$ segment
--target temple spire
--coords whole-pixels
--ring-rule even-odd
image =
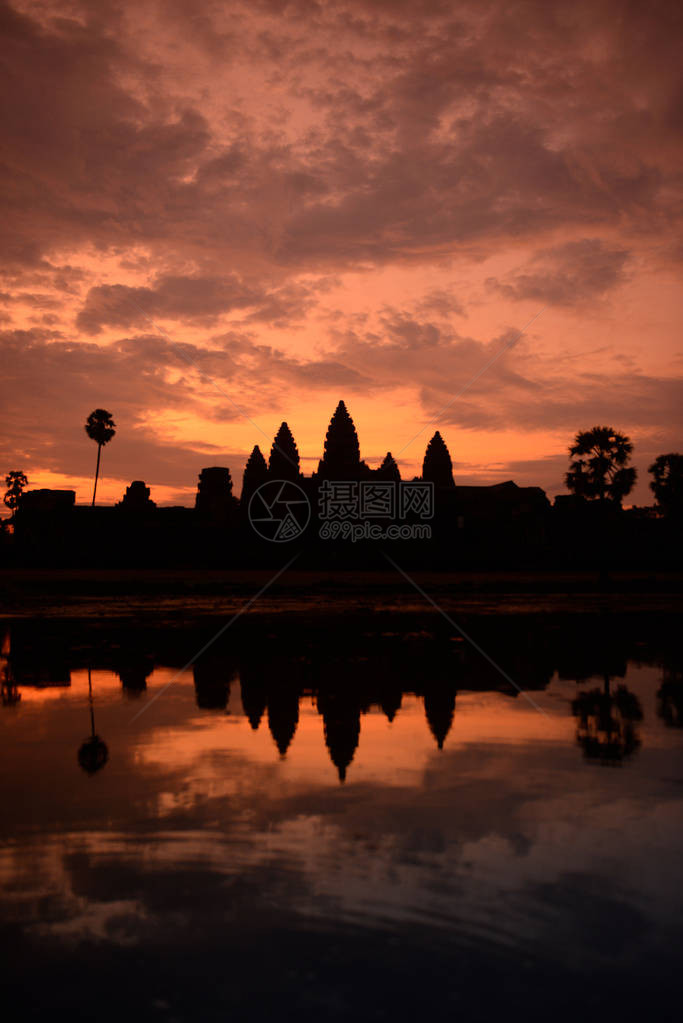
[[[324,479],[349,480],[358,479],[366,468],[360,458],[360,449],[356,428],[343,400],[340,400],[330,421],[325,440],[323,457],[319,464],[318,474]]]
[[[253,449],[246,464],[243,474],[241,497],[242,506],[247,505],[253,494],[268,478],[268,468],[264,457],[257,444]]]
[[[323,718],[325,742],[332,762],[336,768],[340,783],[345,782],[347,769],[352,761],[360,738],[360,707],[355,694],[342,691],[338,692],[326,689],[318,693],[318,709]]]
[[[271,479],[279,479],[297,481],[300,477],[300,462],[298,449],[290,429],[286,421],[282,423],[274,439],[269,458],[269,472]]]
[[[453,475],[451,458],[447,447],[439,431],[437,431],[429,442],[424,457],[422,475],[424,481],[433,483],[436,488],[453,489],[455,485]]]
[[[399,468],[390,451],[387,453],[380,467],[377,469],[375,474],[378,479],[385,481],[399,482],[401,478]]]
[[[281,757],[285,756],[297,729],[299,718],[299,695],[296,689],[290,685],[285,684],[273,688],[269,695],[267,707],[268,726]]]
[[[456,692],[454,687],[443,682],[427,685],[424,692],[424,703],[425,713],[430,730],[436,741],[438,748],[442,750],[446,738],[452,726],[455,708]]]

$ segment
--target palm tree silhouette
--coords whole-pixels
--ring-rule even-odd
[[[9,661],[10,660],[3,657],[0,669],[0,685],[2,704],[4,706],[10,706],[15,705],[21,701],[21,694],[18,689]]]
[[[657,693],[659,715],[669,727],[683,728],[683,671],[674,669],[666,670],[660,687]]]
[[[98,444],[98,450],[92,504],[95,505],[96,491],[99,473],[101,452],[102,446],[109,442],[115,435],[115,424],[111,415],[106,409],[95,409],[88,417],[85,426],[85,430],[88,436]]]
[[[635,724],[643,720],[643,713],[638,697],[623,685],[619,685],[615,692],[611,691],[609,674],[605,673],[603,687],[579,693],[572,703],[572,713],[577,719],[577,743],[582,747],[586,758],[607,765],[617,765],[637,751],[641,743]]]
[[[108,748],[106,744],[95,732],[94,710],[93,701],[91,671],[88,667],[89,706],[90,712],[91,734],[81,745],[78,751],[78,762],[83,770],[92,775],[102,768],[108,762]]]
[[[0,686],[3,706],[13,705],[17,703],[21,700],[21,694],[19,693],[10,660],[10,632],[7,630],[0,646]]]
[[[4,480],[7,488],[3,500],[5,505],[10,509],[12,522],[24,490],[28,484],[28,480],[25,474],[21,471],[14,470],[9,472]]]
[[[683,518],[683,454],[677,453],[669,453],[658,456],[648,469],[653,478],[650,484],[650,488],[654,494],[658,509],[665,515],[679,518]]]
[[[636,469],[627,465],[634,447],[628,437],[615,431],[610,427],[596,426],[590,430],[577,433],[569,452],[571,459],[570,468],[565,477],[566,486],[578,496],[593,500],[598,499],[602,504],[608,499],[617,504],[630,492],[636,482]]]

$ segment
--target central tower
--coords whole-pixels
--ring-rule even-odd
[[[325,439],[323,457],[318,464],[318,476],[323,479],[336,480],[357,480],[367,475],[367,468],[361,460],[359,444],[356,428],[343,400],[340,400],[330,422]]]

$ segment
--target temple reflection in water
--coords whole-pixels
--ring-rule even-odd
[[[500,598],[489,614],[450,611],[461,632],[435,613],[415,607],[339,601],[337,610],[275,602],[236,619],[170,609],[165,618],[112,603],[95,618],[15,619],[0,629],[4,801],[0,848],[6,986],[22,995],[35,987],[45,1016],[62,990],[75,1018],[85,995],[103,1019],[120,1021],[134,1000],[154,1019],[269,1020],[283,1014],[305,1020],[358,1018],[358,992],[370,999],[363,1020],[433,1018],[468,1005],[468,1018],[485,1022],[536,999],[530,1021],[560,1003],[562,1020],[603,1019],[617,1006],[621,1018],[647,1018],[653,991],[676,992],[676,954],[680,946],[681,738],[683,675],[677,619],[663,614],[511,612],[513,601]],[[339,1013],[329,1014],[330,992],[340,993]],[[217,979],[216,1011],[203,1011]],[[633,976],[624,990],[624,964]]]
[[[679,666],[672,652],[662,654],[661,645],[672,633],[630,633],[623,623],[585,616],[580,620],[580,642],[576,642],[577,620],[555,621],[552,629],[541,628],[533,616],[488,617],[467,626],[486,647],[488,659],[462,637],[416,620],[392,621],[392,629],[374,615],[331,626],[287,621],[246,622],[193,659],[211,637],[211,628],[139,628],[82,623],[15,622],[5,635],[2,662],[2,694],[5,707],[17,706],[24,688],[69,688],[73,670],[107,670],[119,678],[123,694],[144,704],[148,680],[157,666],[185,667],[193,682],[197,709],[210,713],[245,716],[254,732],[267,727],[278,755],[286,758],[296,737],[302,707],[315,708],[321,719],[321,735],[341,783],[345,780],[362,739],[363,717],[381,712],[391,724],[408,694],[422,703],[427,727],[438,750],[444,749],[456,715],[458,692],[496,692],[519,702],[546,689],[554,677],[578,684],[563,712],[575,719],[575,741],[588,761],[616,765],[632,757],[641,746],[640,725],[644,715],[638,697],[623,684],[628,660],[666,664],[658,697],[658,713],[663,724],[680,725],[683,688]],[[94,724],[97,697],[96,689],[89,693],[91,734],[78,755],[84,770],[94,773],[108,762]]]

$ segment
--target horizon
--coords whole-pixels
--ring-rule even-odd
[[[197,483],[194,489],[187,487],[177,494],[178,500],[162,499],[158,500],[150,493],[150,498],[160,507],[189,507],[181,502],[196,498],[199,480],[204,469],[223,468],[228,469],[233,496],[241,500],[244,478],[244,472],[251,455],[258,450],[267,464],[277,444],[279,430],[284,427],[290,430],[288,422],[284,419],[274,434],[270,446],[263,440],[262,445],[257,443],[245,456],[241,472],[235,472],[231,465],[219,465],[218,461],[210,465],[202,465],[197,474]],[[495,478],[485,482],[480,478],[474,481],[467,478],[456,478],[457,462],[451,458],[453,482],[457,486],[471,487],[469,486],[492,487],[511,482],[518,487],[540,489],[551,502],[558,496],[567,495],[572,492],[562,476],[562,489],[557,491],[551,489],[550,493],[538,484],[531,482],[520,483],[510,478]],[[91,503],[90,495],[84,492],[90,487],[92,481],[86,479],[81,482],[79,487],[74,486],[62,487],[39,487],[29,480],[25,488],[26,492],[38,489],[72,491],[75,495],[75,503],[87,505]],[[324,457],[325,441],[323,442],[319,456],[303,457],[298,453],[302,477],[311,479],[316,476],[320,463],[320,459]],[[373,471],[378,469],[386,457],[391,457],[401,471],[401,467],[405,468],[406,460],[393,455],[392,449],[388,449],[383,455],[370,458],[364,457],[361,446],[359,456],[363,464]],[[426,424],[412,440],[416,441],[424,435],[426,455],[428,447],[436,436],[443,438],[440,430],[436,429],[433,433],[429,432],[439,421]],[[135,482],[147,484],[147,480],[131,480],[130,483],[123,482],[120,497],[109,501],[97,501],[98,506],[105,506],[115,504],[122,499],[128,487]],[[410,477],[401,473],[401,480],[422,479],[424,457],[417,463],[412,463],[420,470]],[[340,399],[335,407],[335,413],[342,405],[355,429],[354,419],[344,399]],[[648,482],[648,495],[651,503],[645,507],[655,507],[656,500]],[[636,503],[622,500],[621,504],[626,509],[637,507]],[[334,412],[328,423],[328,431],[334,419]],[[313,463],[307,473],[305,463]],[[102,475],[97,479],[101,491]],[[449,456],[448,444],[444,442]],[[291,436],[296,446],[296,437]],[[108,414],[108,410],[97,410]],[[105,451],[108,440],[103,447]],[[229,461],[234,464],[232,457]],[[114,484],[110,482],[110,489]],[[79,502],[79,489],[81,493]]]
[[[270,450],[275,444],[278,431],[276,429],[270,447],[263,441],[263,447],[257,443],[251,451],[246,454],[241,472],[235,474],[229,465],[221,465],[217,462],[210,465],[202,465],[198,472],[194,489],[185,488],[180,495],[187,500],[196,498],[200,474],[206,469],[217,468],[227,468],[230,474],[233,496],[241,500],[244,469],[251,453],[258,448],[267,463]],[[79,501],[79,490],[74,487],[37,487],[29,480],[24,492],[41,489],[63,490],[75,492],[75,504],[91,505],[91,494],[85,491],[92,488],[92,479],[83,481],[81,488],[83,492]],[[473,484],[469,480],[456,478],[457,463],[453,460],[453,475],[455,486],[494,486],[512,481],[518,487],[537,487],[534,483],[519,484],[516,480],[500,478],[486,484],[479,480]],[[324,441],[319,455],[306,458],[300,457],[300,463],[308,462],[312,463],[310,470],[306,472],[306,466],[302,464],[301,469],[302,476],[310,479],[316,475],[320,460],[324,454]],[[394,456],[390,448],[381,456],[373,458],[365,458],[361,447],[360,458],[372,470],[378,469],[386,455],[391,455],[397,463],[400,469],[405,460]],[[108,501],[97,500],[97,506],[109,506],[121,501],[127,488],[135,482],[149,483],[145,480],[131,480],[123,484],[123,488],[118,498]],[[158,507],[189,506],[177,501],[156,499],[154,493],[150,493],[150,499],[156,503]],[[419,460],[418,472],[411,476],[401,475],[403,481],[422,477],[423,459]],[[437,434],[442,436],[439,430],[429,433],[425,427],[425,452],[429,443]],[[564,482],[559,495],[572,493]],[[547,492],[541,488],[551,502],[557,494]],[[622,502],[625,509],[636,506],[631,502]],[[655,500],[654,496],[649,490],[650,504],[654,506]],[[348,406],[343,399],[338,402],[348,410]],[[279,426],[290,426],[285,419]],[[98,489],[102,484],[102,475],[98,480]],[[349,412],[350,419],[354,422],[353,415]],[[107,451],[107,445],[102,450]]]
[[[258,448],[267,463],[269,454],[276,443],[278,430],[275,431],[270,447],[263,441],[263,448],[259,443],[255,444],[251,452],[246,454],[242,472],[235,475],[229,465],[221,465],[217,462],[210,465],[202,465],[198,473],[197,483],[201,473],[206,469],[217,468],[227,468],[230,474],[233,496],[241,498],[244,468],[252,452]],[[76,495],[76,504],[82,503],[87,505],[91,504],[91,494],[84,493],[79,502],[79,492],[73,487],[49,487],[43,488],[36,486],[29,480],[24,492],[41,489],[74,491]],[[318,457],[300,458],[301,463],[308,462],[312,463],[310,471],[306,472],[306,467],[302,464],[301,471],[303,477],[310,478],[316,475],[320,461],[324,454],[324,440]],[[373,458],[364,458],[361,446],[360,455],[361,461],[373,470],[379,468],[384,458],[388,455],[394,457],[390,448],[381,456]],[[442,436],[439,430],[429,433],[425,427],[425,452],[432,439],[437,435]],[[403,480],[421,478],[423,466],[423,457],[419,462],[419,471],[412,476],[400,475]],[[453,462],[453,473],[455,485],[470,486],[469,481],[455,479],[456,462]],[[174,502],[161,500],[156,502],[159,507],[173,506]],[[96,504],[101,507],[116,502],[117,498],[112,502],[98,500]],[[82,489],[92,488],[92,479],[83,482]],[[517,482],[509,480],[497,480],[489,485],[494,486],[498,483]],[[348,406],[343,399],[340,399],[337,406],[342,405],[348,412]],[[400,468],[405,461],[399,457],[394,459]],[[197,484],[195,484],[195,488],[189,494],[193,499],[197,492]],[[123,484],[124,490],[132,483],[137,481],[132,480]],[[283,420],[278,429],[283,426],[289,427],[287,421]],[[98,488],[101,488],[102,476],[98,480]],[[349,411],[350,420],[354,422],[352,415]],[[183,492],[182,496],[186,496],[187,487]],[[565,485],[563,492],[569,493]],[[150,494],[151,499],[155,500],[154,494]],[[124,496],[122,491],[118,501]],[[102,450],[106,451],[108,447],[104,446]],[[147,484],[146,480],[138,481]],[[329,428],[332,418],[330,416]],[[296,444],[296,436],[294,440]],[[628,503],[625,507],[629,507]]]

